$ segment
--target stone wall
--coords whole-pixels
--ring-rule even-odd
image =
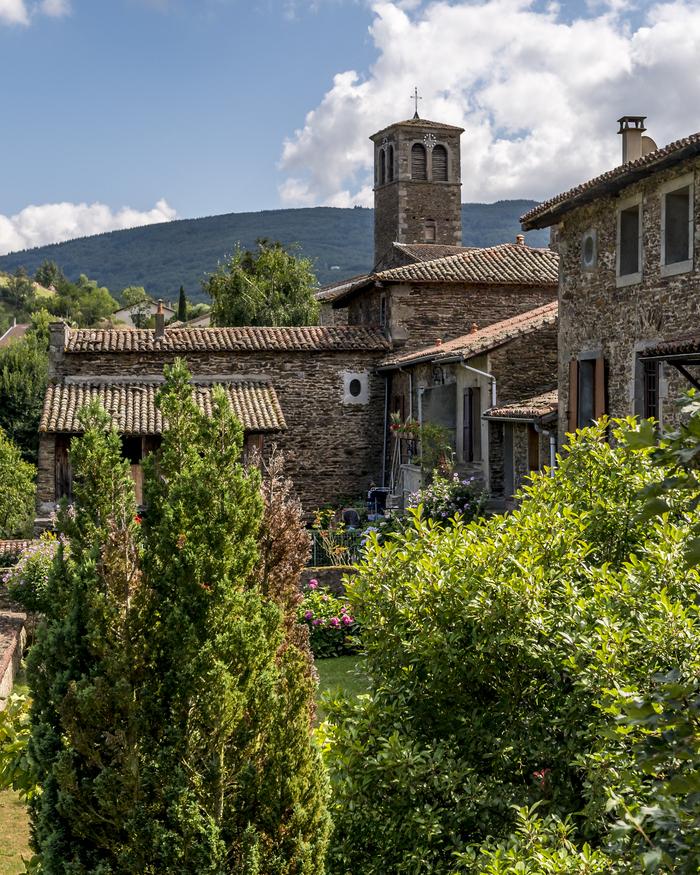
[[[412,350],[435,344],[437,339],[449,340],[469,332],[473,323],[482,328],[535,308],[556,299],[557,286],[534,287],[530,286],[466,285],[462,283],[437,283],[433,284],[394,284],[386,286],[388,329],[392,340],[403,349]],[[348,317],[349,324],[379,323],[379,289],[360,295],[350,303]]]
[[[300,586],[304,587],[313,579],[317,580],[320,587],[340,596],[345,595],[345,587],[344,578],[353,576],[357,573],[357,569],[353,566],[324,566],[322,567],[311,567],[304,569],[300,576]]]
[[[371,484],[380,483],[383,451],[384,378],[374,373],[374,365],[385,353],[381,351],[250,352],[190,353],[183,356],[194,376],[260,377],[268,379],[275,388],[287,425],[287,431],[266,437],[266,447],[274,442],[285,455],[286,465],[305,510],[309,513],[324,503],[338,503],[364,495]],[[176,357],[175,353],[156,352],[152,353],[105,353],[65,354],[57,367],[61,374],[86,376],[105,375],[141,377],[162,373],[164,364],[172,363]],[[369,400],[367,404],[344,404],[343,399],[344,372],[365,373],[369,382]],[[42,495],[52,489],[53,465],[47,440],[40,461],[40,479]]]
[[[17,606],[10,602],[4,589],[0,588],[0,710],[4,708],[5,700],[12,691],[15,676],[19,668],[26,642],[26,614],[20,610]]]
[[[637,351],[646,344],[675,338],[697,330],[700,313],[700,181],[700,159],[694,158],[630,186],[615,197],[605,197],[569,213],[558,230],[561,267],[559,333],[559,419],[561,440],[568,427],[569,397],[569,361],[583,354],[603,354],[607,367],[607,411],[614,416],[625,416],[635,412],[635,363]],[[662,200],[660,185],[689,172],[694,173],[694,267],[691,272],[670,276],[661,276],[661,218]],[[622,199],[642,195],[642,279],[638,284],[616,287],[616,264],[617,207]],[[690,386],[672,367],[664,366],[668,385],[662,418],[667,423],[675,419],[673,399]],[[582,236],[592,228],[597,233],[597,266],[592,269],[582,268]]]
[[[556,385],[558,369],[558,330],[555,323],[513,340],[490,353],[488,357],[488,371],[494,375],[497,383],[497,405],[504,405],[528,399],[552,389]]]

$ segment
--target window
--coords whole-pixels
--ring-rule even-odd
[[[380,152],[379,175],[379,184],[382,185],[386,182],[386,154],[384,148]]]
[[[463,462],[481,461],[481,393],[478,387],[465,389],[463,397]]]
[[[367,372],[345,372],[343,375],[343,393],[342,400],[343,404],[350,405],[360,404],[364,405],[369,402],[369,381]]]
[[[662,274],[666,275],[678,273],[690,270],[692,266],[693,222],[693,188],[691,175],[668,183],[662,189],[662,217],[661,254]]]
[[[606,372],[605,361],[602,356],[570,360],[568,427],[570,432],[574,432],[578,428],[586,427],[606,413]]]
[[[642,406],[642,416],[646,419],[650,418],[659,419],[659,369],[658,362],[654,361],[644,361],[643,365]]]
[[[382,293],[380,296],[379,306],[380,310],[379,315],[379,323],[381,328],[385,328],[387,323],[387,305],[386,294]]]
[[[426,149],[421,143],[416,143],[412,145],[411,154],[411,178],[415,180],[427,180],[427,174]]]
[[[581,258],[583,270],[591,270],[595,268],[597,264],[597,234],[594,229],[590,229],[583,234],[582,241]]]
[[[641,235],[640,231],[641,217],[641,203],[635,203],[620,209],[618,216],[618,279],[623,285],[627,283],[638,282],[641,277]]]
[[[437,231],[436,222],[431,220],[427,220],[424,225],[424,242],[429,243],[435,243],[437,238]]]
[[[387,150],[387,181],[392,182],[394,178],[394,147],[390,145]]]
[[[448,177],[447,155],[447,151],[445,147],[441,145],[436,145],[433,150],[432,155],[432,175],[433,181],[447,181]]]

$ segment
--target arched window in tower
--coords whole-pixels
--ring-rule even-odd
[[[391,144],[387,150],[387,181],[391,183],[394,179],[394,148]]]
[[[383,149],[381,149],[379,159],[379,184],[381,185],[385,184],[386,180],[386,151]]]
[[[427,180],[427,175],[426,149],[423,144],[418,143],[414,143],[411,150],[411,178],[415,180]]]
[[[448,181],[447,151],[443,145],[437,145],[433,148],[432,155],[432,177],[434,181]]]

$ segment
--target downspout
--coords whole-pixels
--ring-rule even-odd
[[[491,384],[491,406],[495,408],[497,393],[496,380],[494,376],[488,372],[482,371],[466,364],[462,361],[459,362],[461,367],[480,376],[484,377],[490,380]]]
[[[386,487],[386,465],[388,449],[388,427],[389,405],[389,375],[385,373],[385,394],[384,415],[384,419],[382,469],[381,483],[383,488]]]
[[[554,477],[556,465],[556,435],[549,429],[543,428],[541,424],[533,421],[533,426],[537,432],[547,436],[549,440],[549,457],[550,477]]]

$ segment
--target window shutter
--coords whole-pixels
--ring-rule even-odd
[[[447,152],[444,146],[440,145],[436,145],[433,150],[432,157],[432,173],[434,181],[447,181],[448,176],[447,169]]]
[[[416,143],[412,146],[411,153],[411,178],[421,180],[427,179],[426,154],[425,148],[421,143]]]
[[[568,411],[568,431],[572,433],[576,431],[578,420],[578,361],[571,358],[569,366],[569,388]]]
[[[599,356],[596,360],[595,365],[595,401],[594,418],[597,420],[606,414],[606,391],[605,368],[605,360],[603,356]]]

